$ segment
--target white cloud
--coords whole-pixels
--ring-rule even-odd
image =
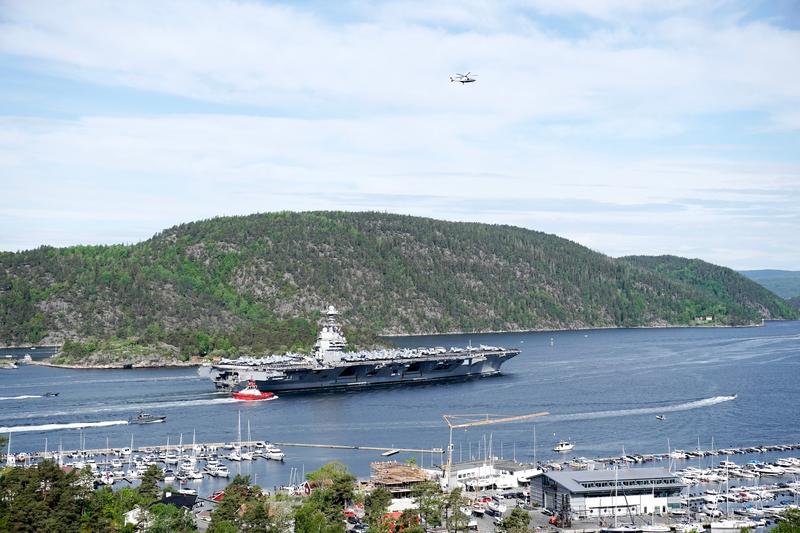
[[[116,85],[195,99],[195,114],[156,114],[147,108],[148,94],[139,94],[143,113],[108,116],[90,112],[76,119],[0,118],[0,178],[5,194],[0,203],[3,226],[31,236],[0,242],[0,247],[32,245],[52,235],[31,220],[129,220],[142,232],[201,217],[277,209],[376,208],[451,218],[513,223],[562,234],[609,253],[706,250],[710,260],[729,261],[776,257],[769,243],[790,242],[799,224],[781,200],[752,192],[800,189],[798,155],[745,142],[744,150],[718,148],[731,140],[706,137],[706,116],[721,115],[744,132],[796,133],[800,103],[800,33],[740,17],[737,4],[631,1],[391,2],[375,6],[352,2],[348,17],[339,18],[308,9],[240,1],[119,3],[29,0],[2,4],[0,53],[42,73],[86,82],[97,92]],[[758,202],[776,210],[772,220],[712,204],[722,198]],[[462,69],[477,72],[480,81],[467,87],[449,83],[446,76]],[[232,104],[234,112],[204,113],[204,103]],[[798,251],[784,250],[778,266],[800,264]],[[622,209],[650,205],[690,206],[684,211]],[[24,207],[34,203],[50,215],[42,217]],[[758,242],[768,220],[775,230]],[[119,227],[107,234],[98,240],[120,237]],[[738,243],[746,243],[749,251],[735,252]],[[720,239],[732,244],[712,248]]]

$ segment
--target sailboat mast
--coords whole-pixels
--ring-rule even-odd
[[[614,527],[617,528],[617,513],[616,513],[618,493],[618,468],[615,464],[615,495],[613,501],[613,506],[612,510],[614,518]]]

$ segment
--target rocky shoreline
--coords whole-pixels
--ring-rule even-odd
[[[166,368],[176,368],[197,367],[202,365],[202,361],[173,361],[160,363],[148,362],[135,362],[129,363],[117,362],[105,364],[88,364],[66,363],[58,363],[47,360],[34,360],[26,362],[27,364],[57,368],[74,369],[143,369]]]

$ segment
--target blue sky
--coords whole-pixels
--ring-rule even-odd
[[[216,216],[280,210],[344,209],[389,211],[448,219],[512,224],[564,236],[607,254],[673,254],[700,258],[735,268],[800,268],[800,9],[798,2],[564,0],[343,2],[174,1],[108,2],[0,1],[0,250],[22,250],[42,245],[137,242],[173,224]],[[462,86],[447,81],[451,72],[477,72],[478,83]]]

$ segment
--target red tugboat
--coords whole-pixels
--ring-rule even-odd
[[[239,391],[233,392],[233,398],[238,400],[251,401],[258,401],[273,400],[279,398],[273,392],[261,392],[253,380],[249,380],[246,387]]]

